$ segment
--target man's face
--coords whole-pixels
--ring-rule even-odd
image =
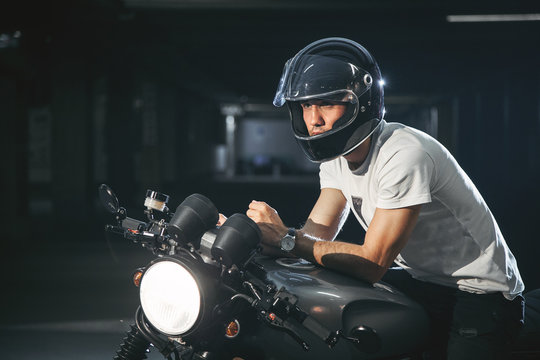
[[[323,100],[314,99],[305,102],[301,102],[301,106],[303,111],[303,118],[309,134],[311,136],[317,135],[325,132],[331,130],[337,120],[343,116],[346,110],[346,105],[342,103]]]

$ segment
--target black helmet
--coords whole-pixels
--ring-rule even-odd
[[[384,111],[383,84],[379,68],[375,60],[363,46],[348,39],[335,37],[318,40],[307,46],[286,62],[273,103],[278,108],[287,103],[290,113],[295,138],[311,161],[321,163],[349,153],[371,135],[382,119]],[[345,113],[334,125],[332,129],[321,134],[310,136],[304,121],[301,103],[310,99],[336,101],[348,105]]]

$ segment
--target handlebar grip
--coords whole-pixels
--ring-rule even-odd
[[[316,335],[324,340],[328,338],[331,333],[331,332],[316,321],[310,316],[308,316],[303,322],[302,324],[309,330]]]
[[[327,344],[332,348],[337,342],[338,338],[336,333],[328,329],[312,317],[311,316],[307,316],[302,323],[303,326],[311,332],[323,340]]]
[[[146,229],[146,223],[143,222],[132,218],[126,217],[121,223],[123,228],[125,228],[135,230],[141,230]]]
[[[298,322],[294,321],[285,320],[283,323],[283,329],[285,329],[289,335],[301,345],[304,351],[309,351],[311,347],[300,335],[301,331],[301,327],[300,327]]]

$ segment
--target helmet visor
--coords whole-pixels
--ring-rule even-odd
[[[285,104],[286,101],[301,101],[316,98],[343,102],[356,103],[359,97],[371,88],[373,79],[368,72],[351,63],[331,57],[319,55],[308,55],[289,59],[286,63],[273,101],[274,105],[279,107]]]

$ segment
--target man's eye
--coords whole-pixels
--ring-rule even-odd
[[[302,108],[308,109],[307,108],[311,107],[311,104],[307,103],[303,103],[302,106],[301,104]]]

